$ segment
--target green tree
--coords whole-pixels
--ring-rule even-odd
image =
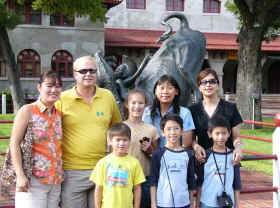
[[[239,48],[238,53],[238,61],[239,59],[237,74],[237,88],[236,92],[237,100],[237,104],[243,119],[252,120],[252,115],[254,114],[255,120],[262,121],[261,110],[261,102],[257,102],[255,106],[255,113],[253,110],[253,105],[252,94],[255,93],[259,95],[261,100],[262,86],[262,78],[261,55],[262,40],[269,40],[276,37],[280,27],[280,0],[227,0],[226,4],[227,8],[237,16],[240,21],[240,31],[238,37]]]
[[[7,31],[14,29],[17,25],[22,23],[20,14],[17,14],[13,11],[9,11],[7,7],[7,0],[0,0],[0,50],[6,62],[9,85],[12,94],[14,109],[16,112],[24,103],[23,93],[19,78],[19,73],[17,70],[15,58],[10,42]],[[62,13],[70,18],[76,15],[85,15],[89,16],[90,20],[94,22],[98,21],[104,21],[106,9],[102,7],[102,2],[105,0],[80,0],[76,1],[70,0],[34,0],[32,3],[32,7],[35,9],[42,9],[45,13],[49,14]],[[14,0],[20,4],[24,4],[26,0]]]
[[[17,24],[21,23],[21,21],[20,16],[16,15],[14,12],[10,12],[7,8],[4,0],[0,0],[0,50],[6,62],[7,68],[7,72],[9,84],[10,89],[12,94],[14,109],[18,110],[20,106],[24,104],[23,94],[19,79],[19,74],[16,69],[15,55],[14,54],[12,50],[7,31],[9,29],[13,29],[15,28]]]

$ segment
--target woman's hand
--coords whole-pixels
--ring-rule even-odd
[[[233,152],[233,165],[238,165],[242,159],[243,155],[242,152],[242,148],[238,147],[236,147]]]
[[[201,163],[204,163],[206,159],[206,153],[203,147],[202,147],[198,144],[197,143],[193,145],[193,151],[194,149],[196,159]]]
[[[29,180],[27,178],[24,174],[22,175],[20,175],[16,177],[16,192],[27,192],[30,186]]]

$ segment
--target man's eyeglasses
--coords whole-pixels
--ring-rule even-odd
[[[218,81],[217,80],[213,78],[213,79],[206,80],[202,80],[200,81],[200,85],[205,86],[206,86],[208,82],[210,85],[214,85],[218,83]]]
[[[97,73],[97,69],[82,69],[78,70],[74,70],[77,72],[84,75],[88,73],[89,71],[90,74],[94,74]]]

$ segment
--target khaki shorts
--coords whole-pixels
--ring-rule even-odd
[[[94,206],[94,183],[89,180],[90,177],[92,173],[92,170],[65,170],[65,180],[62,184],[61,199],[61,208],[93,208]]]

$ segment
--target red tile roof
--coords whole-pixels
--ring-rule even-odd
[[[160,44],[155,43],[162,33],[166,31],[144,30],[125,29],[105,28],[105,46],[114,47],[160,47]],[[204,33],[206,40],[206,48],[209,50],[238,50],[238,45],[236,39],[238,34],[228,33]],[[280,37],[276,40],[268,43],[264,41],[262,47],[262,51],[280,51]]]

